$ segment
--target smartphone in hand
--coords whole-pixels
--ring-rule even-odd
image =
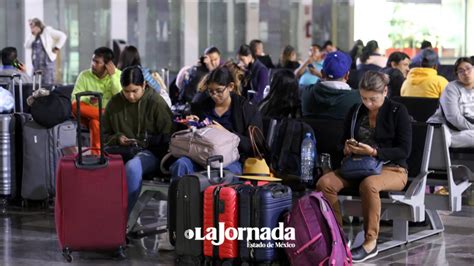
[[[313,64],[308,64],[308,68],[313,68],[314,69],[315,68]]]
[[[359,144],[359,142],[354,139],[349,139],[348,141],[347,139],[347,144],[354,146],[358,146]]]

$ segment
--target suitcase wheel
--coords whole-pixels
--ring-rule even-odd
[[[120,260],[122,260],[126,259],[126,254],[125,256],[124,248],[123,246],[119,246],[118,250],[116,251],[116,255],[115,257]]]
[[[65,247],[62,251],[62,254],[65,259],[68,263],[71,263],[73,259],[72,254],[71,256],[71,251],[70,249],[66,247],[66,249]]]

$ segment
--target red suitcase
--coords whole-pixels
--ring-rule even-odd
[[[60,246],[67,261],[72,262],[71,251],[76,250],[93,251],[118,249],[118,256],[124,259],[123,249],[126,243],[127,205],[128,197],[125,170],[122,159],[120,155],[105,155],[101,144],[101,156],[76,154],[63,157],[58,164],[57,171],[55,209],[55,215],[56,229]],[[78,103],[81,96],[93,96],[99,98],[99,106],[101,110],[101,94],[87,92],[76,95]],[[81,135],[78,131],[78,149],[82,151]],[[80,111],[78,111],[78,121],[80,121]]]
[[[219,223],[224,223],[224,229],[233,228],[237,229],[233,232],[237,232],[238,222],[238,194],[236,190],[236,185],[216,185],[207,188],[204,193],[204,209],[203,232],[205,234],[208,228],[212,227],[216,228],[216,239],[214,242],[221,245],[215,245],[209,240],[204,240],[204,254],[209,262],[214,259],[221,260],[235,260],[238,256],[238,240],[228,240],[223,236],[218,235],[224,233],[219,230]],[[219,243],[220,239],[224,239],[222,244]]]

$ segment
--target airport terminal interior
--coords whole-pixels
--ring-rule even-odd
[[[113,64],[118,67],[120,54],[126,47],[134,46],[140,54],[142,68],[161,76],[158,87],[166,90],[173,117],[183,117],[185,107],[183,92],[191,72],[186,72],[194,66],[208,66],[209,49],[218,49],[220,63],[230,60],[242,67],[242,45],[258,40],[263,46],[261,56],[270,59],[269,73],[278,75],[277,68],[286,68],[287,59],[294,62],[291,72],[294,77],[301,65],[305,74],[317,68],[319,83],[324,83],[326,66],[323,62],[333,60],[328,56],[341,52],[352,58],[351,72],[356,73],[364,50],[374,40],[377,45],[376,56],[385,57],[382,72],[391,53],[403,53],[412,63],[428,49],[434,53],[437,74],[448,84],[461,80],[474,71],[474,0],[0,0],[0,49],[13,46],[17,52],[18,69],[38,83],[36,68],[42,59],[48,63],[42,74],[45,88],[69,88],[69,98],[81,72],[91,68],[97,47],[109,47],[114,55]],[[423,129],[413,134],[412,152],[407,159],[408,184],[402,192],[389,194],[381,191],[382,210],[378,240],[379,254],[355,265],[474,265],[474,188],[470,185],[474,180],[474,146],[450,147],[451,129],[448,125],[435,125],[424,123],[438,110],[440,95],[425,101],[404,101],[399,89],[397,98],[406,106],[413,123],[413,131]],[[170,177],[160,171],[143,181],[139,198],[128,220],[123,259],[115,251],[72,251],[72,257],[65,256],[60,247],[55,217],[56,174],[53,170],[41,185],[50,189],[41,200],[29,199],[18,184],[35,178],[18,175],[22,164],[18,162],[29,152],[28,145],[18,146],[21,140],[12,141],[5,122],[25,115],[12,115],[1,105],[0,154],[2,210],[0,214],[0,265],[180,265],[176,249],[169,241],[168,224],[170,215],[168,197]],[[364,211],[358,194],[338,197],[343,213],[343,231],[349,246],[356,247],[364,242]],[[313,127],[319,155],[335,150],[342,133],[342,121],[332,132],[320,133],[332,126],[306,115],[303,105],[301,120]],[[35,21],[34,17],[57,33],[62,42],[47,51],[48,41],[32,36]],[[42,161],[43,157],[60,159],[49,155],[55,152],[50,148],[28,157],[30,161]],[[93,146],[92,133],[83,125],[80,129],[80,139]],[[320,55],[318,64],[310,60],[316,43]],[[406,83],[413,69],[424,68],[414,64],[406,65]],[[13,94],[12,110],[17,111],[17,104],[27,104],[27,99],[16,100]],[[286,259],[282,259],[259,265],[290,265]],[[46,167],[33,166],[28,173],[38,173]],[[207,92],[212,97],[223,94],[224,89]],[[474,107],[474,95],[463,103]],[[60,155],[72,154],[71,150],[61,147]],[[0,94],[0,105],[6,104],[3,90]],[[474,122],[470,119],[471,140]],[[106,224],[111,217],[101,217]],[[458,64],[458,58],[469,59]],[[298,89],[304,89],[300,78]],[[265,137],[272,135],[264,128]],[[274,88],[268,83],[265,90]],[[269,127],[264,117],[263,126]],[[298,199],[293,192],[293,203]],[[8,69],[3,62],[2,70]]]

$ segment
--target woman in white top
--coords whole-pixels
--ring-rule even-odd
[[[454,66],[457,79],[448,83],[448,84],[442,93],[440,99],[440,105],[434,115],[428,119],[428,122],[443,123],[449,127],[449,132],[451,136],[448,140],[451,147],[455,148],[468,147],[474,147],[474,66],[474,62],[469,57],[461,57],[455,62]]]
[[[32,49],[32,56],[33,70],[36,71],[41,70],[43,75],[43,82],[47,84],[54,83],[55,65],[55,61],[58,53],[65,43],[67,38],[66,34],[49,26],[45,26],[42,21],[37,18],[32,18],[29,22],[32,35],[25,43],[25,47],[28,49]]]

